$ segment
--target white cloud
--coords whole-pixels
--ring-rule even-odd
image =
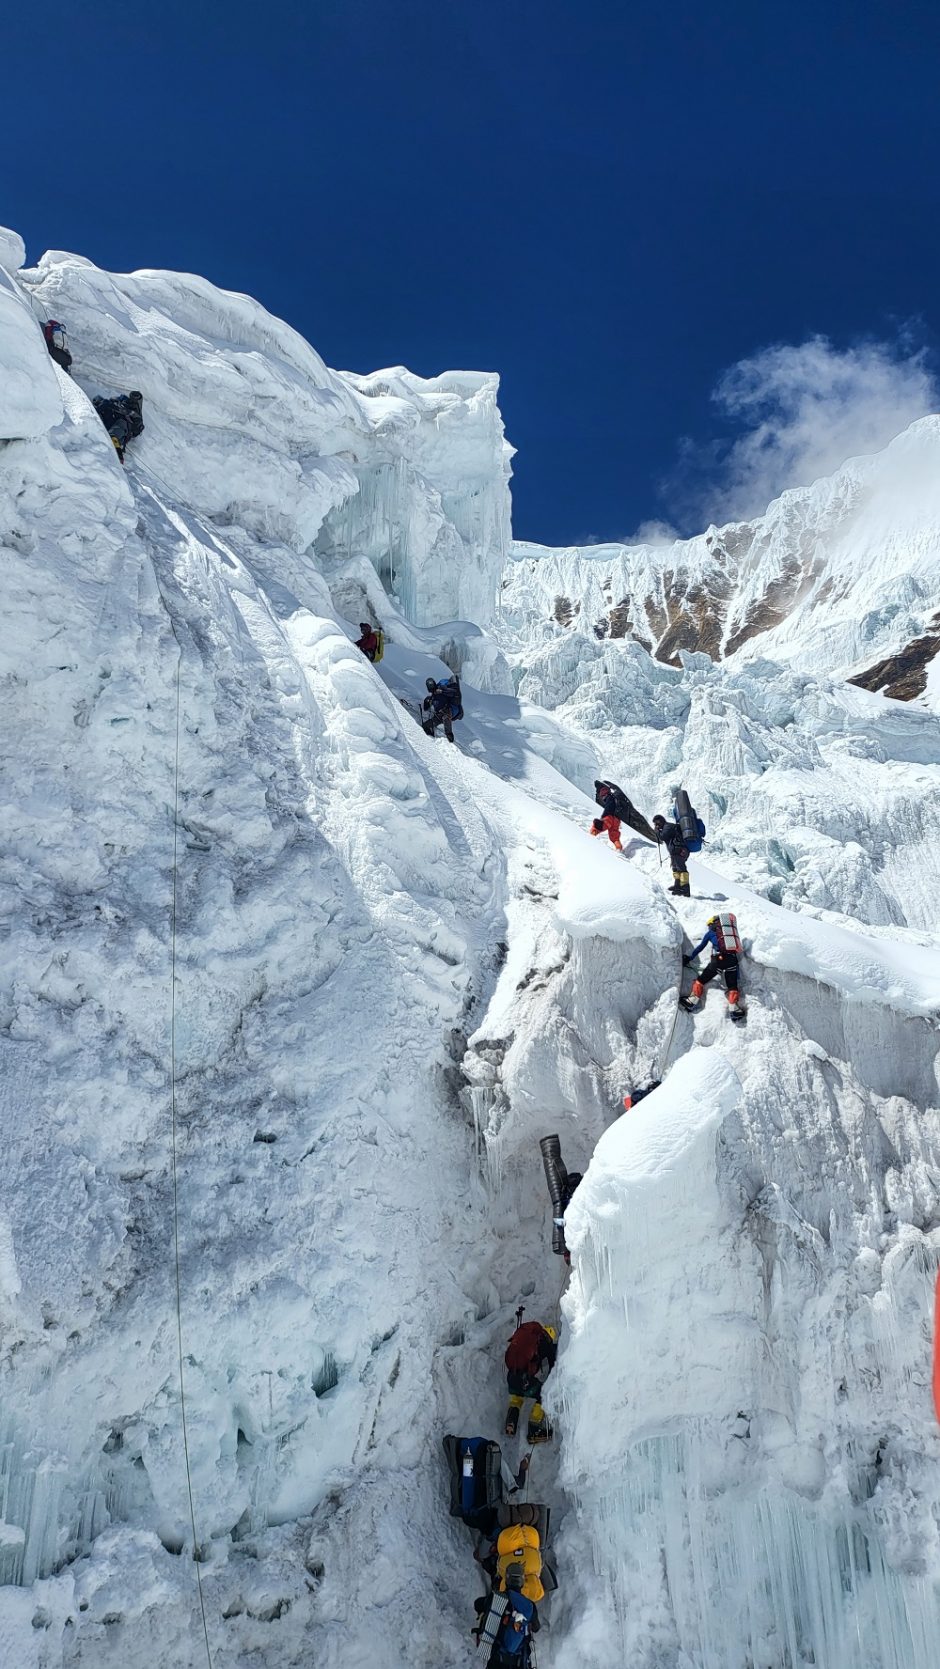
[[[685,510],[695,501],[698,520],[725,521],[758,515],[784,488],[803,485],[835,471],[847,458],[880,450],[910,423],[938,406],[937,390],[923,350],[915,351],[904,337],[894,342],[865,341],[840,351],[824,336],[814,336],[800,345],[774,344],[739,362],[723,374],[712,397],[723,412],[746,431],[727,446],[698,447],[686,441],[682,449]]]
[[[682,537],[677,528],[671,523],[661,519],[653,519],[642,522],[637,528],[636,531],[618,542],[629,545],[669,546]]]

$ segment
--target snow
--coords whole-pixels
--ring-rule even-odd
[[[845,644],[865,586],[912,602],[913,554],[931,574],[931,427],[768,511],[763,580],[784,560],[784,528],[854,526],[888,548],[843,606],[818,597],[801,625],[719,664],[698,653],[664,666],[637,643],[594,637],[551,613],[560,576],[601,583],[618,553],[516,561],[509,571],[508,453],[491,373],[339,373],[256,303],[184,274],[114,275],[55,251],[30,270],[9,238],[0,341],[16,435],[0,451],[0,520],[7,629],[0,652],[4,788],[0,803],[0,1115],[10,1179],[0,1214],[0,1658],[28,1669],[127,1669],[206,1662],[179,1413],[171,1096],[175,1087],[183,1363],[199,1572],[215,1663],[430,1669],[464,1661],[478,1579],[466,1530],[448,1517],[441,1435],[502,1430],[502,1356],[515,1313],[563,1323],[560,1361],[546,1388],[558,1439],[533,1457],[529,1496],[551,1505],[560,1588],[546,1605],[541,1661],[590,1669],[626,1660],[649,1669],[928,1669],[940,1617],[940,1440],[930,1398],[933,1288],[940,1251],[937,922],[940,732],[928,705],[900,706],[823,674],[819,643]],[[612,775],[649,816],[683,780],[709,826],[688,901],[669,898],[658,851],[625,829],[623,856],[589,833],[596,776]],[[676,1011],[679,959],[719,905],[739,916],[748,1027],[728,1025],[718,981],[695,1016]],[[583,1181],[565,1220],[573,1268],[554,1257],[538,1139],[553,1130]],[[140,386],[146,427],[121,469],[89,396]],[[460,673],[466,713],[453,747],[416,722],[426,677]],[[35,320],[52,312],[69,326],[74,381],[51,364]],[[386,631],[386,657],[373,668],[353,646],[362,618]],[[902,518],[876,490],[891,475],[911,497]],[[621,1118],[623,1092],[662,1077],[663,1085]]]
[[[430,625],[462,616],[488,623],[509,537],[509,456],[496,401],[498,378],[457,372],[425,382],[400,370],[362,379],[331,371],[301,337],[246,296],[222,291],[197,276],[155,272],[111,276],[78,257],[51,251],[21,276],[35,305],[67,320],[74,359],[73,374],[90,395],[139,388],[144,396],[146,433],[135,449],[135,461],[191,508],[301,553],[315,542],[335,575],[356,556],[370,557],[415,624]]]
[[[0,389],[0,441],[31,439],[46,432],[62,418],[63,403],[55,367],[49,356],[40,331],[27,305],[0,262],[0,360],[4,372]]]
[[[560,550],[516,542],[501,601],[505,619],[514,628],[550,643],[563,612],[572,613],[579,632],[622,637],[625,630],[670,659],[704,639],[709,653],[749,660],[765,656],[807,673],[824,668],[840,679],[865,670],[936,628],[940,539],[940,415],[920,418],[879,454],[848,460],[834,476],[783,493],[761,517],[670,544],[606,545]]]
[[[11,229],[4,227],[0,227],[0,265],[10,273],[14,273],[24,265],[26,256],[25,245],[20,235]]]

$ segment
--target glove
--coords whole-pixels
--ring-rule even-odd
[[[689,955],[683,954],[682,959],[682,963],[684,967],[690,967],[696,959]]]
[[[600,819],[594,819],[591,828],[590,832],[592,835],[596,835],[602,832],[603,824]]]

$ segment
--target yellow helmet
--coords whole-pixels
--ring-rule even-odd
[[[558,1334],[557,1329],[551,1326],[546,1326],[544,1330],[553,1341],[557,1343]]]

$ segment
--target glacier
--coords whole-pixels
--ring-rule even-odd
[[[0,231],[0,520],[7,626],[0,649],[5,793],[0,818],[0,1111],[10,1178],[0,1210],[0,1659],[27,1669],[219,1664],[358,1668],[469,1662],[475,1576],[468,1536],[448,1518],[441,1434],[502,1429],[502,1354],[515,1310],[563,1321],[560,1361],[545,1390],[558,1441],[534,1455],[529,1494],[552,1505],[560,1586],[545,1607],[542,1664],[673,1669],[927,1669],[940,1620],[940,1440],[930,1383],[940,1231],[940,962],[937,925],[940,727],[931,681],[903,702],[846,681],[933,631],[940,425],[925,418],[880,454],[784,497],[747,530],[713,530],[685,547],[550,553],[511,543],[508,445],[493,373],[338,372],[261,305],[186,274],[109,274],[63,251],[27,268],[21,239]],[[667,900],[656,850],[629,836],[623,858],[586,836],[601,771],[652,815],[682,779],[709,825],[690,900]],[[715,987],[697,1015],[676,1014],[680,959],[717,901],[737,911],[746,949],[747,1032],[727,1026]],[[567,1218],[572,1270],[554,1258],[537,1138],[552,1129],[584,1179]],[[460,672],[466,716],[454,748],[416,723],[425,677]],[[146,428],[120,468],[90,397],[141,387]],[[50,362],[36,321],[54,315],[69,326],[74,381]],[[386,656],[373,668],[353,646],[362,617],[386,630]],[[662,1087],[621,1117],[623,1091],[657,1077]]]

